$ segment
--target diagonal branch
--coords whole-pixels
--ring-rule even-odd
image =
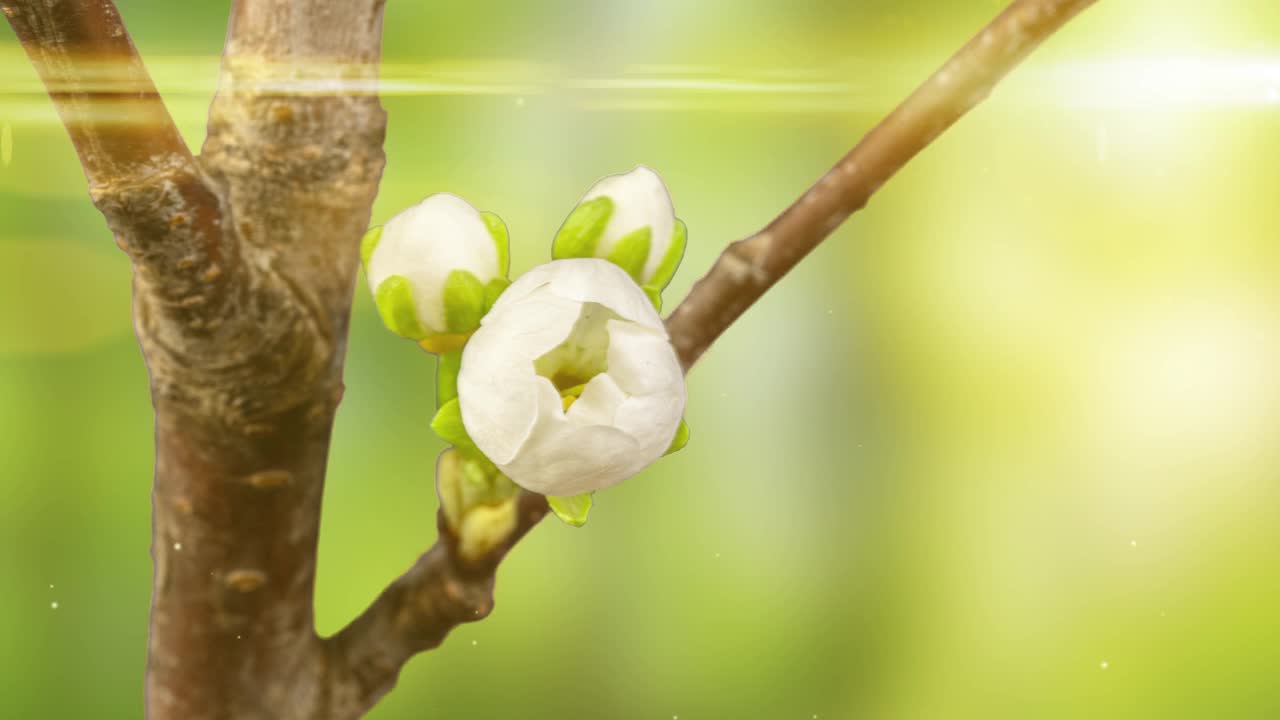
[[[688,369],[739,316],[853,213],[865,206],[871,195],[927,145],[988,95],[994,85],[1042,42],[1095,0],[1016,0],[868,134],[814,186],[759,233],[731,244],[667,320],[667,327],[683,365]]]
[[[441,539],[404,574],[384,590],[369,608],[339,633],[325,641],[332,658],[329,666],[334,674],[327,683],[333,689],[332,708],[350,708],[334,716],[352,717],[365,711],[394,686],[403,665],[416,654],[439,646],[454,626],[483,619],[492,611],[496,569],[507,552],[544,517],[548,510],[544,497],[529,492],[519,495],[515,528],[503,543],[478,562],[466,562],[458,551],[457,540],[441,512],[438,524]]]

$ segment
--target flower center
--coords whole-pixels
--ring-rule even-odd
[[[601,304],[589,302],[584,305],[568,336],[560,344],[535,360],[534,367],[537,374],[550,380],[561,393],[585,384],[598,374],[607,371],[609,340],[607,321],[622,318]]]

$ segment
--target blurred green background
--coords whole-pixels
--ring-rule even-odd
[[[1206,718],[1280,718],[1280,442],[1280,3],[1104,0],[1056,36],[981,107],[931,147],[731,329],[690,375],[690,447],[601,496],[584,530],[544,522],[502,566],[494,615],[413,661],[372,718]],[[690,251],[666,298],[670,309],[726,244],[764,225],[1004,4],[993,0],[762,0],[432,3],[392,0],[386,24],[387,168],[373,220],[444,189],[503,215],[512,231],[515,271],[547,260],[552,235],[579,195],[598,177],[644,163],[661,171],[690,230]],[[90,204],[72,147],[8,30],[0,31],[0,126],[12,139],[0,170],[0,716],[12,718],[139,717],[148,609],[152,421],[144,366],[131,332],[128,264]],[[433,541],[433,359],[383,330],[362,283],[356,297],[345,401],[338,417],[320,546],[317,623],[322,634],[337,630]],[[229,4],[120,0],[118,4],[189,142],[200,143]]]

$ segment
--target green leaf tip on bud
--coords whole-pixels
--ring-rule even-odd
[[[456,396],[441,406],[430,424],[431,429],[443,440],[453,445],[469,456],[482,456],[469,435],[462,420],[459,401]]]
[[[593,503],[593,493],[589,492],[569,497],[562,497],[548,496],[546,499],[551,510],[562,522],[573,527],[582,527],[585,523]]]
[[[486,288],[474,274],[466,270],[454,270],[449,275],[444,286],[444,309],[446,329],[453,334],[464,335],[472,332],[478,327],[485,312]]]
[[[381,238],[383,233],[383,226],[379,226],[369,229],[362,238],[360,249],[360,255],[363,267],[367,270],[370,258]]]
[[[509,256],[509,232],[503,220],[495,213],[491,211],[481,211],[480,216],[493,239],[497,250],[499,274],[504,277],[508,276],[510,263]]]
[[[667,248],[653,275],[645,285],[656,288],[660,291],[668,285],[673,277],[684,255],[687,243],[687,227],[683,221],[676,219],[670,244]]]
[[[405,277],[398,275],[390,275],[375,290],[375,304],[384,323],[389,330],[403,337],[415,340],[421,340],[427,336],[428,332],[420,323],[415,308],[410,283]]]
[[[690,429],[686,421],[681,419],[675,435],[669,448],[665,451],[664,456],[675,452],[686,446],[690,437]]]
[[[505,278],[495,278],[485,286],[484,311],[486,314],[492,308],[506,288],[510,286],[511,282]]]
[[[613,201],[608,197],[602,196],[580,204],[573,210],[559,230],[553,242],[552,255],[554,259],[579,258],[593,257],[596,245],[613,213]]]
[[[650,286],[645,286],[642,289],[656,310],[661,311],[662,306],[661,291],[660,289]]]
[[[644,267],[650,252],[652,231],[648,225],[637,229],[620,239],[611,250],[606,259],[622,268],[626,272],[638,283],[642,283]]]

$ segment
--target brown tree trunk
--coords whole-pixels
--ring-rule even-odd
[[[187,337],[202,328],[168,327],[150,320],[143,275],[137,295],[139,334],[152,375],[157,421],[153,554],[156,568],[147,683],[149,715],[157,719],[326,717],[325,656],[313,628],[313,595],[321,500],[330,433],[342,389],[342,370],[360,238],[366,228],[383,165],[384,116],[374,91],[381,36],[382,0],[242,0],[233,5],[220,87],[210,113],[209,134],[199,163],[220,202],[223,232],[234,235],[245,291],[234,303],[234,330],[215,329],[217,352],[164,341],[167,336]],[[337,84],[337,89],[312,93],[314,83]]]

